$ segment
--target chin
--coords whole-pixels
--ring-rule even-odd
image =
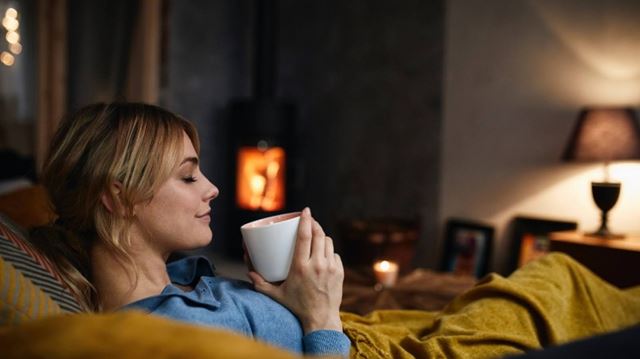
[[[207,246],[212,242],[212,235],[210,231],[206,232],[202,231],[202,232],[193,233],[189,234],[183,236],[184,240],[180,244],[180,248],[178,250],[182,251],[186,251],[197,250]]]
[[[198,236],[198,241],[196,242],[198,247],[203,247],[208,245],[212,242],[213,236],[211,231],[209,229],[208,233]]]
[[[196,241],[184,246],[184,247],[179,249],[179,251],[192,251],[201,249],[207,246],[212,241]]]

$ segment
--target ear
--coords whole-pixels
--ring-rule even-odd
[[[122,187],[122,183],[115,181],[110,185],[108,189],[102,192],[101,197],[101,202],[108,212],[112,214],[117,213],[123,216],[124,212],[124,209],[121,204],[119,199]]]

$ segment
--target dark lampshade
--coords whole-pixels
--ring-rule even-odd
[[[640,128],[634,110],[629,108],[585,108],[580,113],[577,122],[563,156],[564,161],[591,161],[606,162],[622,160],[640,159]]]
[[[615,206],[620,193],[621,183],[609,181],[607,167],[608,163],[614,161],[640,159],[640,129],[634,110],[629,108],[585,108],[580,113],[575,127],[563,156],[563,160],[568,161],[601,162],[605,163],[605,182],[592,182],[592,195],[595,203],[601,211],[601,226],[592,235],[604,238],[622,238],[622,235],[612,233],[608,228],[608,212]]]

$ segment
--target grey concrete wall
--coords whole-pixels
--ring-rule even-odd
[[[375,217],[395,217],[415,219],[421,222],[423,233],[418,259],[419,264],[428,262],[435,253],[429,252],[435,241],[438,207],[444,9],[442,1],[408,1],[398,2],[376,1],[287,1],[280,1],[277,92],[279,96],[295,102],[299,107],[298,130],[303,167],[302,186],[306,192],[302,202],[310,206],[329,234],[340,240],[336,225],[341,220]],[[224,107],[232,97],[250,95],[252,3],[247,1],[173,1],[171,6],[169,54],[168,63],[169,79],[162,102],[196,122],[203,138],[203,169],[221,188],[223,198],[214,205],[214,230],[217,240],[233,235],[236,229],[225,227],[232,194],[224,191],[230,185],[231,173],[224,173],[229,155],[225,138]]]

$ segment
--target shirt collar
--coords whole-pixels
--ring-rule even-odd
[[[167,271],[172,282],[182,285],[191,285],[195,290],[186,292],[171,284],[167,285],[159,295],[153,296],[125,305],[122,309],[138,307],[142,307],[153,311],[155,307],[162,304],[168,297],[178,296],[189,302],[209,307],[215,309],[219,307],[220,302],[214,298],[210,288],[204,283],[198,283],[201,276],[214,276],[215,267],[207,258],[200,256],[194,256],[177,260],[167,264]]]
[[[172,282],[182,285],[195,285],[201,276],[214,276],[215,267],[206,257],[200,256],[193,256],[174,261],[167,265],[167,271]]]

